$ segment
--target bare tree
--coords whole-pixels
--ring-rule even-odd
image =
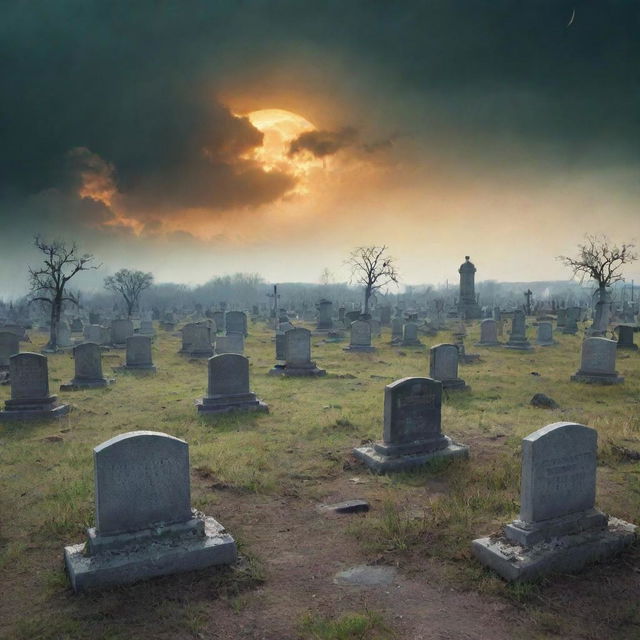
[[[57,350],[57,340],[59,323],[64,302],[71,302],[78,305],[78,295],[67,290],[67,284],[76,274],[82,271],[97,269],[101,265],[92,265],[95,256],[87,253],[81,255],[75,242],[69,245],[65,242],[56,240],[49,243],[36,234],[34,238],[34,245],[43,255],[43,264],[38,268],[29,267],[31,295],[30,302],[40,302],[50,305],[50,336],[47,348],[53,351]]]
[[[104,285],[107,289],[121,295],[124,299],[127,309],[127,314],[129,318],[138,304],[142,292],[153,284],[153,274],[140,271],[131,271],[127,269],[122,269],[112,276],[105,278]]]
[[[623,265],[637,260],[638,256],[633,250],[636,246],[630,243],[626,243],[619,246],[612,243],[606,235],[600,236],[586,234],[584,244],[578,245],[578,253],[576,257],[558,256],[557,259],[572,270],[574,275],[581,283],[586,278],[594,280],[598,286],[599,301],[607,303],[607,289],[613,284],[624,279],[621,270]]]
[[[382,246],[364,246],[358,247],[352,251],[349,258],[346,262],[351,268],[351,281],[363,285],[365,289],[364,315],[369,313],[369,301],[373,293],[392,283],[398,283],[399,277],[394,264],[394,259],[386,254],[387,248],[385,244]]]

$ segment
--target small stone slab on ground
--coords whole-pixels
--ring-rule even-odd
[[[329,512],[341,514],[368,512],[370,507],[368,502],[359,499],[355,499],[333,504],[319,505],[319,510],[323,512]]]
[[[541,393],[536,393],[532,398],[530,402],[532,406],[544,408],[555,409],[560,406],[550,397],[545,394]]]
[[[396,575],[396,568],[391,566],[381,566],[359,565],[338,573],[334,577],[334,583],[340,585],[371,586],[387,586],[392,583]]]

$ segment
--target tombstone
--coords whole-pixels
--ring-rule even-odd
[[[217,328],[219,328],[222,332],[222,330],[225,326],[225,312],[223,311],[214,311],[212,315]]]
[[[152,337],[156,334],[153,326],[153,320],[142,320],[140,326],[139,334]]]
[[[6,331],[0,331],[0,371],[5,371],[9,369],[10,361],[11,356],[19,353],[19,337],[15,333]]]
[[[617,348],[620,349],[634,350],[638,350],[638,346],[634,342],[634,327],[629,325],[619,325],[617,328],[618,335]]]
[[[459,291],[460,297],[458,306],[460,317],[467,319],[477,319],[481,317],[481,311],[476,299],[474,281],[476,270],[474,264],[470,262],[470,256],[465,256],[465,262],[459,267],[460,281],[460,286]]]
[[[525,315],[522,310],[517,310],[513,313],[511,334],[507,343],[503,345],[506,348],[517,350],[531,350],[532,347],[526,337],[526,330]]]
[[[338,310],[338,320],[341,324],[345,324],[345,319],[346,309],[344,306],[340,306]]]
[[[285,362],[283,366],[276,366],[269,371],[269,375],[283,375],[291,377],[301,377],[324,376],[326,371],[317,367],[315,362],[311,360],[311,335],[310,331],[304,328],[296,328],[288,330],[284,335],[285,337],[284,358]]]
[[[127,337],[126,344],[126,361],[124,366],[119,368],[128,371],[152,373],[156,373],[156,368],[152,361],[152,345],[151,338],[147,336],[137,335]]]
[[[390,326],[392,318],[391,317],[391,307],[387,306],[380,307],[380,323],[384,326]]]
[[[194,335],[200,323],[189,323],[184,325],[180,331],[182,340],[181,348],[179,353],[188,353],[191,347],[194,337]]]
[[[70,329],[72,333],[82,333],[83,331],[83,324],[81,319],[79,318],[74,318],[71,323]]]
[[[196,402],[199,414],[224,413],[234,411],[268,411],[267,405],[259,399],[250,391],[249,380],[249,360],[245,356],[229,353],[211,357],[208,361],[208,388],[207,395]]]
[[[8,421],[12,420],[58,418],[68,413],[70,408],[67,404],[58,404],[56,395],[49,394],[48,365],[46,356],[34,353],[25,352],[13,355],[9,358],[10,362],[9,369],[10,373],[11,397],[5,401],[5,410],[0,412],[0,421]]]
[[[74,347],[73,352],[74,358],[75,374],[73,379],[67,384],[61,385],[60,391],[71,391],[89,388],[95,388],[104,387],[114,382],[114,380],[109,380],[103,377],[101,354],[101,350],[98,344],[90,342],[86,342]]]
[[[423,346],[423,343],[419,340],[418,335],[418,325],[413,322],[408,322],[403,325],[403,330],[401,346],[406,347]]]
[[[557,311],[557,319],[556,323],[558,328],[562,328],[566,326],[567,310],[564,308],[559,308]]]
[[[244,336],[241,334],[231,334],[226,336],[217,336],[215,340],[215,354],[220,355],[230,353],[238,354],[242,355],[244,352]]]
[[[391,324],[391,337],[392,343],[401,341],[403,336],[403,329],[404,323],[402,317],[393,317]]]
[[[215,519],[191,508],[188,443],[164,433],[148,431],[134,431],[117,436],[94,448],[94,469],[96,526],[88,529],[86,542],[65,547],[64,552],[66,569],[75,592],[129,583],[158,576],[203,569],[210,566],[234,563],[237,557],[236,542]]]
[[[588,335],[596,337],[603,336],[606,334],[608,328],[611,312],[611,303],[607,301],[598,300],[595,307],[595,313],[592,326],[587,331]]]
[[[57,330],[57,348],[62,349],[69,348],[73,346],[71,338],[71,331],[69,326],[66,321],[60,320]]]
[[[213,356],[214,352],[211,342],[211,334],[209,326],[204,323],[195,324],[191,334],[190,343],[187,352],[189,356],[194,358],[205,357],[209,358],[209,357]]]
[[[27,341],[27,336],[25,327],[19,324],[10,323],[8,324],[3,324],[0,327],[0,331],[13,333],[18,336],[20,341]]]
[[[101,323],[101,317],[100,313],[94,312],[89,312],[89,324],[96,325],[102,324]]]
[[[374,319],[373,319],[368,320],[368,321],[371,327],[371,332],[373,337],[379,338],[381,335],[382,326],[381,324],[378,320]]]
[[[617,384],[624,382],[624,378],[618,375],[615,369],[617,344],[615,341],[599,337],[590,337],[584,339],[582,344],[581,361],[580,369],[570,379],[574,381],[606,385]]]
[[[430,348],[430,378],[440,381],[444,389],[457,390],[470,390],[463,379],[458,377],[459,352],[458,346],[451,344],[439,344]]]
[[[94,324],[88,324],[83,327],[83,335],[86,342],[93,342],[97,344],[101,344],[101,340],[102,334],[100,325]]]
[[[333,329],[332,310],[333,305],[331,301],[325,299],[321,299],[317,306],[318,310],[318,320],[316,330],[321,332],[328,331]]]
[[[521,498],[520,517],[504,527],[504,534],[473,540],[472,547],[475,555],[484,564],[492,568],[508,581],[527,581],[550,572],[563,572],[577,570],[589,563],[616,553],[635,540],[635,526],[604,514],[595,508],[597,457],[597,431],[583,425],[566,422],[558,422],[542,428],[522,440]]]
[[[495,319],[488,318],[481,321],[480,326],[480,340],[474,346],[492,347],[502,345],[498,340],[498,325]]]
[[[371,345],[371,326],[369,322],[360,320],[358,320],[351,323],[350,328],[350,343],[348,347],[344,348],[344,351],[367,352],[374,352],[376,348]]]
[[[128,338],[134,335],[133,323],[128,319],[117,319],[112,321],[111,326],[111,344],[116,347],[124,347],[127,343]]]
[[[226,335],[237,334],[241,335],[245,337],[248,335],[247,328],[247,317],[245,313],[240,311],[230,311],[226,313],[225,320],[225,329]]]
[[[578,331],[578,327],[577,323],[580,316],[580,309],[576,307],[572,307],[565,310],[565,320],[562,333],[569,335],[575,335]]]
[[[537,329],[536,344],[539,346],[552,346],[558,343],[553,339],[553,327],[552,323],[548,321],[544,321],[539,323]]]
[[[433,459],[445,457],[468,457],[468,447],[455,443],[441,432],[441,410],[442,388],[441,382],[425,377],[408,377],[395,381],[385,387],[384,402],[384,418],[383,441],[354,449],[353,454],[375,472],[380,473],[399,471],[423,465]]]

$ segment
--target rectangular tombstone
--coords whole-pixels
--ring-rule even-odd
[[[439,457],[465,457],[469,454],[466,446],[455,443],[441,432],[441,412],[442,384],[438,381],[428,378],[411,377],[398,380],[385,387],[383,441],[353,449],[353,454],[374,471],[382,473],[402,470],[422,465],[432,459]]]
[[[608,516],[595,509],[597,454],[597,431],[583,425],[565,422],[547,425],[522,440],[521,509],[519,518],[504,527],[504,534],[474,540],[472,545],[475,556],[510,581],[530,580],[546,573],[577,570],[589,563],[617,553],[635,540],[636,526]]]
[[[496,320],[492,318],[483,319],[480,325],[480,340],[476,344],[476,346],[497,346],[501,343],[498,340],[498,324]]]
[[[244,354],[244,336],[241,334],[231,334],[226,336],[217,336],[215,343],[215,354],[218,355],[229,353]]]
[[[371,343],[371,338],[372,330],[370,322],[366,321],[356,320],[350,324],[350,346],[344,350],[355,351],[371,351],[375,350]]]
[[[227,335],[234,334],[239,334],[245,336],[247,335],[247,317],[245,313],[240,311],[230,311],[226,313],[225,320],[225,329]]]
[[[111,326],[111,341],[113,345],[124,345],[129,337],[134,335],[134,329],[132,321],[128,319],[117,319],[112,321]]]
[[[434,379],[442,382],[443,388],[448,389],[468,389],[465,381],[458,376],[458,369],[460,352],[458,346],[451,344],[439,344],[430,348],[430,377]]]
[[[14,333],[0,330],[0,370],[7,369],[9,368],[10,357],[15,354],[19,353],[19,336]]]
[[[391,449],[404,449],[406,444],[413,449],[417,440],[420,450],[424,450],[424,442],[434,443],[433,449],[447,447],[447,442],[441,432],[441,411],[442,385],[439,381],[428,378],[414,378],[400,379],[386,386],[384,400],[384,413],[383,448],[386,452]]]
[[[96,512],[96,527],[88,530],[87,544],[65,546],[65,562],[74,590],[79,591],[127,583],[156,576],[198,569],[217,564],[229,564],[237,558],[235,542],[214,519],[192,511],[190,500],[189,454],[186,442],[163,433],[147,431],[136,431],[117,436],[94,448],[94,469]]]
[[[309,330],[302,328],[296,328],[290,330],[285,333],[285,359],[287,364],[296,367],[308,365],[312,364],[311,359],[311,334]]]
[[[26,352],[13,355],[10,360],[11,399],[15,400],[32,399],[41,400],[49,397],[48,362],[46,356],[35,353]]]
[[[126,343],[126,363],[124,369],[137,370],[155,371],[155,367],[152,360],[152,342],[150,336],[134,335],[127,338]]]
[[[98,534],[107,535],[134,531],[191,520],[189,461],[188,446],[186,442],[168,435],[146,431],[138,431],[117,436],[96,447],[94,451],[96,509],[96,529]]]
[[[99,380],[103,378],[102,371],[101,351],[99,347],[96,343],[86,342],[75,347],[73,352],[74,356],[75,376],[76,380]]]
[[[572,381],[602,384],[617,384],[623,382],[624,378],[617,375],[615,368],[617,351],[617,345],[615,341],[600,337],[588,337],[582,342],[581,361],[581,365],[579,370],[571,378]]]

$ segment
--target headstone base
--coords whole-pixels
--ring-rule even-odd
[[[637,526],[610,516],[606,529],[586,532],[556,538],[546,542],[542,542],[526,548],[503,537],[489,537],[477,539],[472,542],[473,553],[480,562],[492,569],[509,582],[520,582],[532,580],[545,574],[562,572],[577,571],[591,563],[619,553],[636,539]]]
[[[575,328],[570,328],[564,327],[562,331],[563,336],[564,335],[576,335],[579,329]],[[605,333],[601,333],[602,336]]]
[[[546,342],[542,342],[536,341],[536,345],[539,346],[544,347],[549,346],[553,346],[558,344],[558,342],[554,340]]]
[[[191,358],[211,358],[214,354],[214,349],[199,351],[188,352],[190,351],[181,352]]]
[[[590,384],[595,384],[608,385],[619,384],[624,381],[624,377],[616,375],[618,373],[606,374],[601,374],[578,371],[576,374],[571,376],[571,381],[578,382],[582,382]]]
[[[533,348],[528,340],[521,341],[517,340],[512,341],[510,340],[502,346],[505,348],[515,350],[532,350]]]
[[[498,341],[494,342],[478,342],[474,343],[474,346],[481,347],[495,347],[502,346],[502,343]]]
[[[354,352],[365,352],[369,353],[377,351],[374,346],[365,346],[351,345],[342,349],[343,351]]]
[[[320,369],[313,364],[309,367],[288,365],[286,364],[281,366],[277,365],[269,371],[269,375],[280,375],[290,377],[318,377],[326,375],[326,370]]]
[[[199,414],[211,414],[226,413],[234,411],[252,411],[269,412],[268,405],[263,402],[252,393],[241,394],[217,397],[206,397],[196,400],[197,409]]]
[[[467,385],[463,379],[457,378],[458,379],[441,380],[443,389],[450,390],[471,390],[471,387]]]
[[[504,529],[504,536],[512,542],[527,547],[534,545],[546,540],[593,530],[604,530],[607,525],[607,516],[595,508],[586,511],[570,514],[566,516],[538,522],[527,523],[519,520],[514,521],[506,525]]]
[[[50,396],[49,398],[34,400],[5,400],[5,410],[0,412],[0,421],[39,419],[56,419],[68,414],[70,410],[70,405],[64,404],[57,404],[57,396]]]
[[[169,536],[151,540],[141,544],[137,538],[133,539],[131,545],[93,555],[85,555],[86,543],[66,546],[64,552],[66,568],[75,592],[134,582],[158,576],[196,570],[215,565],[233,564],[237,557],[237,548],[234,540],[214,518],[204,517],[204,535],[198,537],[191,534],[180,537]]]
[[[115,379],[111,379],[101,378],[103,379],[87,380],[72,379],[69,384],[64,384],[60,386],[60,391],[74,391],[78,390],[105,387],[115,383]]]
[[[444,458],[468,458],[468,447],[454,442],[446,436],[444,436],[448,441],[447,446],[438,450],[404,455],[389,456],[378,452],[373,446],[366,446],[353,449],[352,453],[357,458],[366,464],[373,472],[381,474],[391,472],[402,471],[413,468],[422,466],[435,459]]]

